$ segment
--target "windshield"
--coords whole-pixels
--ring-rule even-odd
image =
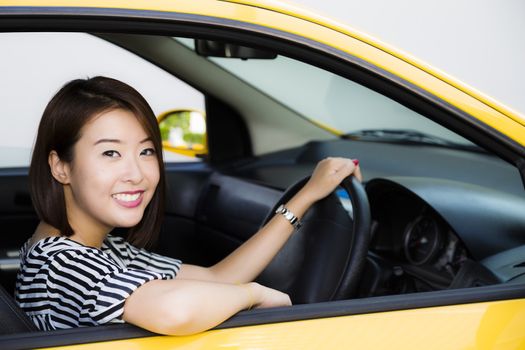
[[[250,59],[246,60],[226,58],[209,57],[208,59],[293,110],[315,123],[323,126],[341,135],[351,134],[361,130],[408,130],[437,137],[457,144],[472,145],[471,142],[389,98],[354,82],[324,70],[296,60],[282,56],[278,56],[274,59]],[[176,39],[193,49],[195,44],[192,39]]]

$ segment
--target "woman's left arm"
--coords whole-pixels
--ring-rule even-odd
[[[229,255],[215,265],[207,268],[183,264],[178,274],[178,278],[220,282],[225,283],[246,283],[255,279],[264,269],[287,241],[294,231],[293,226],[281,215],[276,215],[247,241]],[[285,204],[286,208],[300,219],[313,203],[327,196],[340,184],[343,179],[352,174],[360,180],[362,179],[360,170],[351,159],[341,158],[326,158],[318,163],[309,181]]]

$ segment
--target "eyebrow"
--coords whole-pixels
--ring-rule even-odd
[[[117,139],[109,139],[103,138],[105,139],[100,139],[95,142],[94,145],[97,145],[101,143],[114,143],[121,144],[122,142],[121,140]],[[149,137],[147,137],[139,142],[140,144],[153,140]]]

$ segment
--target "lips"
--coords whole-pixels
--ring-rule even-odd
[[[112,195],[112,198],[120,205],[127,208],[132,208],[136,207],[140,205],[143,199],[143,195],[144,191],[143,190],[140,190],[136,191],[132,191],[116,193]]]

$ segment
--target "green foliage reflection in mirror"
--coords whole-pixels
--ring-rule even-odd
[[[201,111],[190,109],[179,109],[175,110],[170,110],[162,114],[157,118],[161,135],[162,143],[165,150],[188,156],[197,157],[202,157],[208,153],[207,145],[206,128],[205,114]]]

